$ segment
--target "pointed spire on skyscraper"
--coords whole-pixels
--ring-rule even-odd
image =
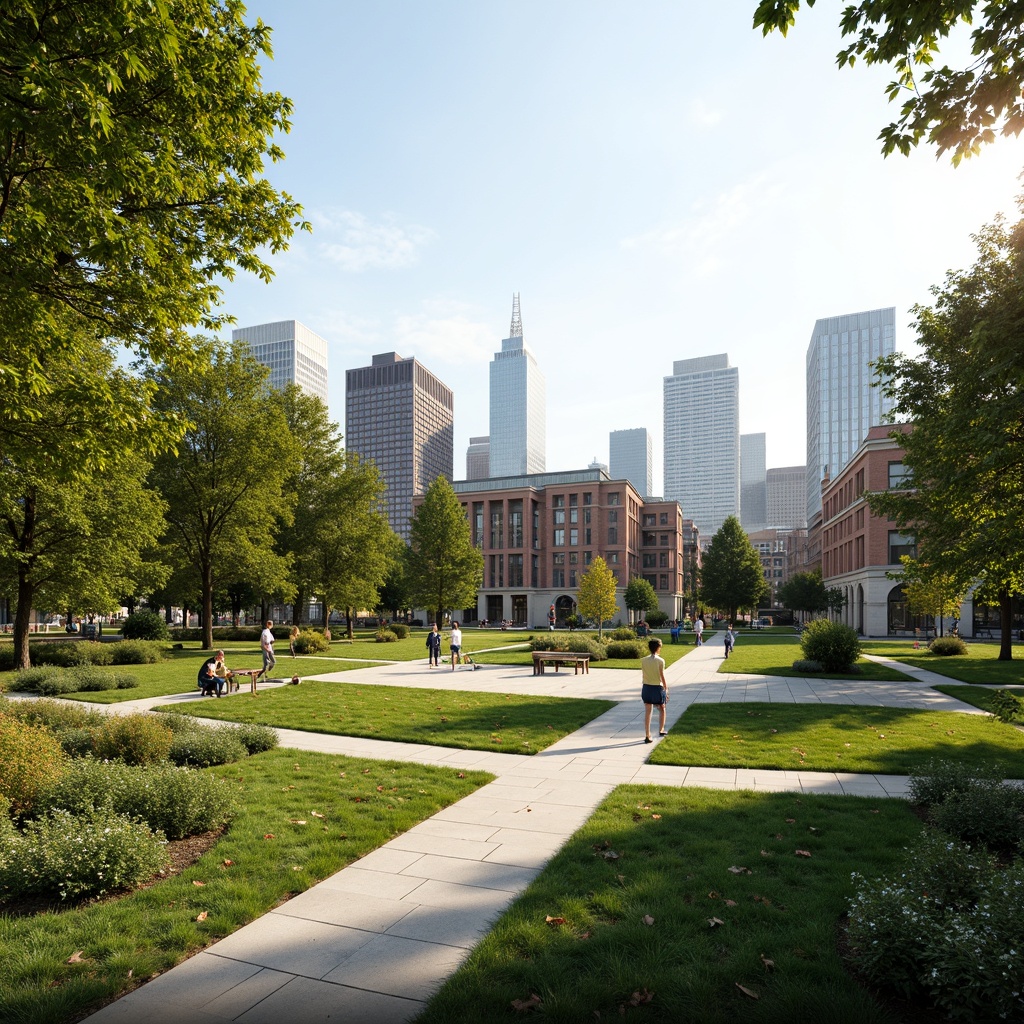
[[[511,324],[509,338],[523,337],[523,332],[520,311],[519,293],[515,293],[513,297],[513,303]]]

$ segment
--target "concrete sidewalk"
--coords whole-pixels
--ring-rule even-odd
[[[563,672],[534,677],[522,667],[485,666],[480,670],[428,670],[423,662],[316,676],[345,682],[604,698],[620,701],[614,708],[537,755],[502,754],[279,730],[283,747],[485,770],[497,779],[310,889],[88,1018],[94,1024],[118,1021],[175,1024],[185,1021],[278,1024],[400,1022],[412,1019],[495,920],[617,784],[628,782],[898,797],[906,794],[906,777],[829,773],[653,766],[646,763],[653,746],[644,743],[638,672],[598,669],[584,676]],[[931,690],[932,681],[873,683],[717,674],[724,650],[720,633],[668,668],[670,727],[692,702],[747,701],[850,703],[977,712],[974,708]],[[136,710],[170,700],[159,698],[119,706]]]

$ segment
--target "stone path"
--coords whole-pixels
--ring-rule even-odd
[[[497,666],[430,670],[420,661],[321,675],[314,678],[372,685],[394,685],[613,699],[622,703],[539,754],[527,756],[279,730],[282,746],[338,754],[477,769],[493,773],[497,779],[315,886],[88,1018],[94,1024],[179,1024],[184,1021],[259,1024],[384,1024],[412,1020],[495,920],[617,784],[626,782],[898,797],[906,794],[906,777],[813,772],[656,766],[645,763],[653,747],[644,743],[638,673],[619,670],[531,675],[525,667]],[[719,633],[701,648],[694,648],[666,671],[670,689],[669,728],[693,702],[754,701],[866,704],[981,713],[930,688],[947,678],[899,665],[914,681],[885,683],[717,674],[723,647]],[[198,698],[192,694],[128,702],[104,709],[123,712]]]

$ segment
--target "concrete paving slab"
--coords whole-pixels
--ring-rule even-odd
[[[410,912],[410,904],[397,900],[386,899],[378,895],[362,895],[322,886],[316,886],[287,901],[273,910],[270,914],[382,933],[397,923]]]
[[[410,831],[394,839],[388,844],[390,848],[418,852],[424,854],[435,854],[470,860],[482,860],[497,848],[496,844],[449,838],[442,835]]]
[[[414,890],[418,881],[413,877],[381,871],[362,869],[353,864],[318,884],[321,886],[357,894],[375,895],[394,900],[401,899]]]
[[[257,973],[216,998],[203,1008],[205,1012],[214,1014],[233,1020],[254,1007],[292,980],[293,975],[267,969],[261,969]]]
[[[298,977],[276,991],[266,999],[236,1019],[239,1024],[339,1024],[401,1024],[412,1019],[422,1010],[423,1002],[312,979]]]
[[[440,943],[468,950],[487,934],[493,923],[505,908],[507,902],[495,907],[493,915],[482,913],[477,908],[447,907],[439,914],[437,908],[427,906],[414,908],[409,914],[388,931],[389,934],[422,941]]]
[[[489,861],[485,862],[470,861],[438,855],[430,855],[423,858],[406,871],[409,876],[430,881],[416,887],[404,901],[418,904],[433,903],[439,898],[439,891],[449,901],[483,899],[480,895],[452,889],[445,887],[452,883],[463,886],[515,893],[521,891],[536,875],[536,870],[526,866]]]

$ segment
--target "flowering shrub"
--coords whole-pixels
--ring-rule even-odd
[[[119,758],[129,764],[144,764],[166,759],[171,747],[172,733],[168,727],[152,715],[141,714],[112,715],[94,732],[93,751],[100,759],[112,759]]]
[[[16,813],[30,809],[40,788],[60,778],[66,768],[67,758],[56,735],[43,726],[28,724],[10,715],[0,714],[0,798],[5,798]]]
[[[825,619],[818,619],[807,623],[802,632],[800,642],[802,651],[806,659],[819,662],[824,672],[839,672],[843,673],[851,671],[861,652],[861,645],[856,631],[850,627],[843,624]]]
[[[152,876],[164,867],[166,858],[163,836],[153,832],[146,826],[102,808],[77,817],[64,810],[54,810],[44,817],[26,824],[23,832],[8,833],[0,838],[0,892],[13,895],[38,894],[58,896],[62,899],[96,896],[134,884]]]
[[[849,936],[856,965],[869,981],[911,999],[923,995],[951,1020],[970,1021],[1015,1017],[1024,1011],[1024,980],[1019,953],[1024,942],[1024,865],[1019,861],[1001,870],[991,856],[936,833],[924,833],[918,846],[909,852],[902,873],[887,879],[868,880],[855,873],[853,877],[856,893],[850,912]]]

